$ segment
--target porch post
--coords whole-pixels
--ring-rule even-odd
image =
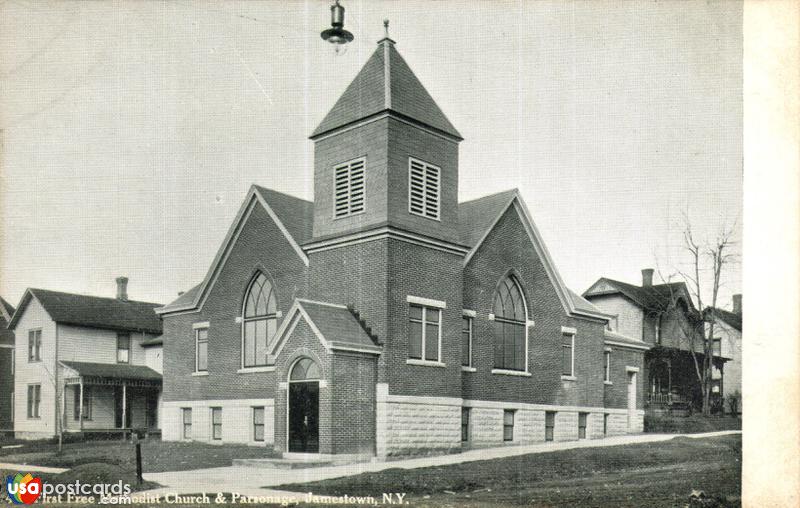
[[[122,387],[122,414],[121,429],[126,427],[127,399],[126,383],[123,382]],[[124,439],[124,432],[123,437]]]
[[[83,379],[81,376],[79,379],[79,421],[80,429],[82,432],[84,424],[83,413],[84,390]]]
[[[671,374],[672,368],[671,359],[667,359],[668,375],[668,398],[671,398]]]
[[[61,433],[65,432],[66,428],[67,419],[66,414],[66,392],[67,384],[65,381],[62,388],[62,404],[61,411],[62,409],[61,422],[61,426],[60,431]]]

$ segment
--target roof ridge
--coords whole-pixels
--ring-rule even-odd
[[[305,199],[280,191],[254,183],[252,185],[257,188],[261,190],[265,190],[275,194],[278,194],[282,196],[304,202],[312,205],[314,204],[313,200],[309,200]]]
[[[103,300],[113,301],[123,303],[134,303],[158,306],[162,306],[165,304],[154,302],[149,302],[141,300],[135,300],[129,299],[123,300],[113,297],[107,297],[94,295],[83,293],[79,293],[56,290],[52,290],[43,288],[31,288],[27,291],[36,292],[41,292],[54,294],[58,294]]]
[[[519,189],[515,187],[510,189],[504,190],[482,196],[468,200],[458,202],[458,206],[464,205],[475,202],[480,200],[498,196],[511,193],[517,194],[519,193]]]

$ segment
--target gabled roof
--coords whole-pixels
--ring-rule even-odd
[[[326,350],[340,350],[357,351],[370,354],[380,354],[382,349],[368,332],[364,323],[357,318],[353,311],[342,305],[301,299],[296,299],[277,331],[269,352],[270,357],[277,357],[300,319],[304,319]]]
[[[589,298],[602,295],[620,293],[639,306],[648,310],[663,311],[670,307],[673,301],[678,298],[682,298],[687,304],[690,310],[695,313],[697,312],[684,282],[667,283],[648,286],[638,286],[612,279],[602,277],[584,292],[583,296]]]
[[[96,328],[161,334],[162,330],[162,322],[154,310],[162,304],[92,296],[30,288],[26,292],[8,327],[13,329],[32,298],[36,298],[54,322],[58,323]]]
[[[7,322],[9,322],[15,311],[15,308],[8,302],[4,298],[0,297],[0,318],[2,318]]]
[[[461,242],[471,248],[464,260],[465,267],[509,208],[513,207],[519,216],[557,294],[567,314],[577,314],[595,318],[608,320],[612,316],[602,311],[566,287],[526,206],[518,190],[512,189],[459,204],[459,225]]]
[[[312,139],[333,130],[386,111],[394,112],[458,139],[463,139],[441,110],[396,49],[393,42],[387,38],[381,41],[376,49],[354,79],[311,135]]]
[[[742,330],[742,315],[722,309],[709,307],[706,308],[706,312],[713,312],[718,319],[724,322],[728,325],[741,332]]]
[[[239,210],[203,281],[186,292],[170,303],[156,310],[158,314],[193,310],[199,307],[216,279],[218,273],[252,209],[256,206],[263,207],[306,266],[308,265],[308,257],[299,245],[311,238],[313,223],[313,203],[305,200],[256,185],[252,185]]]
[[[15,336],[13,331],[6,329],[14,313],[14,308],[7,301],[0,297],[0,344],[13,346],[15,343]]]
[[[81,376],[86,377],[132,380],[161,381],[163,377],[159,373],[147,366],[124,364],[109,364],[66,361],[61,361],[60,363],[76,372]]]

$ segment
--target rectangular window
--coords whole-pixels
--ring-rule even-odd
[[[579,439],[586,439],[586,432],[588,416],[588,413],[582,412],[578,414],[578,435]]]
[[[515,410],[504,410],[503,419],[503,441],[513,441],[514,437],[514,424]]]
[[[182,408],[183,439],[192,439],[192,408]]]
[[[30,419],[35,419],[40,418],[41,384],[32,384],[28,385],[27,400],[27,417]]]
[[[462,366],[472,367],[472,351],[473,329],[473,318],[468,316],[462,316]]]
[[[218,407],[213,407],[215,408],[211,408],[212,414],[212,440],[222,440],[222,408]]]
[[[83,420],[92,420],[92,386],[83,386]],[[80,387],[75,385],[74,392],[74,414],[73,416],[75,421],[79,420],[81,412],[80,393]]]
[[[545,414],[545,441],[554,441],[554,434],[555,420],[556,412],[548,411]]]
[[[208,328],[200,328],[195,330],[196,346],[196,372],[206,372],[208,365]]]
[[[609,416],[606,412],[603,416],[603,435],[606,436],[608,432],[608,418]]]
[[[573,376],[574,344],[574,334],[563,333],[562,336],[562,375],[567,376]]]
[[[469,434],[470,412],[470,408],[462,408],[461,415],[461,441],[465,442],[469,441]]]
[[[440,168],[416,159],[409,158],[409,212],[413,214],[436,220],[440,220],[441,172]]]
[[[605,382],[611,382],[610,375],[610,365],[611,351],[604,351],[604,361],[603,376]]]
[[[117,363],[130,363],[130,349],[131,341],[129,333],[117,333]]]
[[[715,356],[721,356],[721,339],[719,338],[714,338],[712,341],[712,355]]]
[[[265,439],[265,414],[264,407],[253,407],[253,431],[254,441],[263,442]]]
[[[427,307],[413,304],[409,308],[409,357],[413,359],[418,359],[428,361],[439,361],[440,324],[441,318],[441,313],[440,309]]]
[[[29,362],[36,362],[41,361],[41,330],[30,330],[28,338],[28,356]]]
[[[365,206],[365,159],[362,158],[339,165],[334,168],[334,218],[339,218],[353,215],[364,212]]]

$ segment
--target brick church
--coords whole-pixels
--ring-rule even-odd
[[[513,190],[458,203],[458,147],[463,139],[386,37],[311,136],[315,146],[313,203],[253,185],[203,281],[157,312],[163,317],[164,370],[162,428],[164,439],[273,446],[286,454],[383,458],[401,454],[450,452],[466,448],[602,437],[643,430],[641,366],[646,343],[608,330],[610,316],[566,288],[518,191]]]

